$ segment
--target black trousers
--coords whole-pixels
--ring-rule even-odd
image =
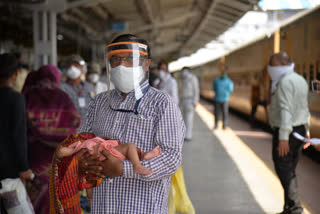
[[[273,135],[273,144],[272,153],[275,169],[284,190],[284,197],[285,201],[284,208],[285,213],[290,214],[301,214],[303,210],[300,201],[298,191],[297,180],[295,171],[300,157],[303,146],[303,142],[296,139],[292,134],[293,132],[297,132],[301,135],[305,137],[306,133],[305,127],[303,126],[294,127],[292,132],[289,137],[289,144],[290,152],[285,156],[279,157],[277,148],[279,143],[279,128],[275,128]]]
[[[253,105],[252,106],[250,118],[250,122],[252,126],[254,125],[255,121],[255,116],[258,106],[260,105],[264,107],[266,114],[268,113],[267,106],[267,101],[263,100],[264,101],[259,101],[259,102]],[[266,115],[267,117],[268,119],[268,115]]]
[[[215,128],[217,128],[218,122],[220,118],[221,113],[222,114],[223,120],[223,128],[226,128],[227,124],[228,114],[228,102],[219,102],[215,101],[214,103],[214,107],[215,123]]]

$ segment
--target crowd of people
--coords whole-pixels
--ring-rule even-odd
[[[196,77],[190,73],[190,68],[184,68],[182,74],[182,87],[188,90],[182,90],[181,105],[183,117],[179,107],[178,85],[176,79],[168,72],[168,65],[167,61],[161,61],[156,69],[155,76],[158,83],[149,83],[149,68],[151,64],[151,51],[146,41],[130,34],[117,37],[109,46],[107,54],[107,69],[102,69],[98,63],[87,64],[79,55],[73,55],[58,63],[59,67],[52,65],[44,65],[36,71],[29,72],[24,68],[20,67],[18,55],[8,54],[0,55],[1,69],[1,96],[5,104],[1,106],[1,142],[7,142],[1,148],[1,181],[8,179],[21,179],[25,185],[35,213],[58,213],[59,207],[53,207],[49,199],[50,191],[49,185],[50,173],[57,148],[65,139],[78,133],[91,133],[98,137],[102,137],[106,139],[115,139],[125,145],[131,141],[143,151],[159,148],[161,153],[153,158],[144,158],[141,163],[147,167],[150,173],[139,174],[134,172],[132,163],[107,156],[104,161],[97,162],[93,156],[88,158],[83,148],[77,155],[79,162],[79,172],[89,171],[95,175],[108,177],[109,182],[97,186],[90,201],[91,213],[98,213],[102,209],[115,210],[114,212],[130,213],[133,208],[136,212],[149,213],[165,212],[167,208],[171,177],[180,166],[182,158],[181,151],[184,140],[191,141],[192,134],[193,112],[195,106],[199,100],[199,85]],[[134,208],[126,200],[137,200],[141,201]],[[136,48],[140,49],[141,56],[131,57]],[[121,195],[115,190],[124,188],[128,190]],[[185,139],[185,124],[183,120],[187,121],[187,138]],[[66,213],[74,213],[71,208],[64,208]],[[1,209],[10,209],[5,205],[1,204]],[[134,182],[128,183],[128,179],[134,178]],[[118,201],[119,196],[125,200]],[[113,50],[120,50],[121,54]]]
[[[93,193],[88,194],[88,203],[91,208],[91,213],[101,213],[104,209],[111,213],[167,213],[173,202],[174,185],[171,185],[171,177],[179,173],[179,178],[183,180],[182,161],[182,147],[185,142],[191,142],[195,107],[199,101],[199,83],[197,78],[189,67],[184,67],[179,73],[181,81],[180,90],[178,82],[168,70],[168,62],[161,60],[156,67],[151,67],[151,50],[146,40],[130,34],[117,36],[106,48],[106,68],[102,69],[98,63],[88,65],[79,55],[73,55],[57,67],[53,65],[45,65],[35,71],[25,74],[26,69],[22,67],[18,55],[8,54],[0,54],[0,96],[3,101],[0,107],[0,143],[1,183],[7,179],[17,179],[25,183],[35,213],[79,213],[80,197],[74,187],[78,185],[73,178],[78,178],[83,187],[94,187]],[[295,170],[302,148],[307,146],[292,136],[293,131],[305,136],[310,136],[308,130],[309,113],[307,101],[308,85],[302,77],[294,72],[294,65],[286,54],[282,52],[271,56],[268,71],[272,81],[272,92],[269,110],[269,123],[274,130],[273,139],[273,157],[275,168],[285,192],[285,204],[283,213],[302,213],[297,190]],[[228,66],[220,65],[221,76],[215,79],[212,86],[215,93],[214,102],[215,128],[218,128],[219,115],[223,114],[223,130],[227,127],[228,104],[229,96],[233,91],[233,82],[228,76]],[[115,140],[120,144],[113,144],[113,150],[122,154],[122,159],[110,152],[92,153],[96,150],[92,143],[75,154],[62,155],[63,149],[75,142],[89,140],[98,136],[98,141]],[[145,173],[138,173],[136,161],[139,154]],[[157,154],[150,157],[141,154],[153,150],[158,147]],[[1,203],[1,209],[7,209],[11,208]],[[9,200],[17,200],[11,194]],[[136,153],[136,147],[140,147],[140,152]],[[128,143],[134,143],[133,150]],[[299,91],[294,90],[299,84]],[[194,213],[191,202],[190,209]]]

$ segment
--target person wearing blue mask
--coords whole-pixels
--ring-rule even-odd
[[[216,130],[221,113],[223,117],[223,129],[225,129],[227,125],[228,111],[228,106],[229,96],[233,91],[233,83],[231,79],[229,78],[227,74],[228,68],[226,65],[221,64],[220,67],[221,72],[221,76],[214,79],[213,86],[212,85],[215,94],[214,99],[214,107],[215,123],[214,127]]]

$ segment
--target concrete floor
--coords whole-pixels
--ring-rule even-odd
[[[183,168],[188,192],[197,213],[202,214],[210,214],[214,213],[221,214],[241,213],[246,214],[275,213],[281,211],[283,202],[282,197],[283,191],[273,171],[273,164],[271,158],[271,135],[260,130],[253,130],[249,127],[248,123],[234,116],[230,115],[229,122],[230,129],[226,131],[212,131],[213,121],[212,115],[199,115],[199,111],[195,115],[193,135],[193,141],[189,142],[185,142],[183,150]],[[320,179],[320,168],[319,164],[312,162],[309,158],[302,156],[297,171],[298,180],[300,189],[301,198],[305,207],[305,213],[320,213],[318,204],[320,196],[320,186],[318,182]],[[212,106],[206,103],[202,103],[204,108],[212,112]],[[260,165],[256,164],[261,161]]]
[[[196,115],[194,123],[193,142],[185,142],[183,150],[183,166],[186,183],[189,195],[193,203],[196,213],[203,214],[211,214],[215,213],[220,214],[238,213],[245,214],[249,214],[264,213],[260,206],[254,199],[246,183],[242,178],[238,169],[216,137],[212,132],[200,119],[198,115]]]

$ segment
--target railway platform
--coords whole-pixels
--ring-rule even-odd
[[[234,213],[246,214],[277,213],[282,211],[283,201],[283,190],[273,168],[273,164],[271,156],[272,138],[270,134],[258,129],[252,130],[247,122],[233,115],[229,115],[229,127],[225,130],[221,129],[213,130],[213,124],[214,118],[212,112],[212,105],[204,101],[197,105],[193,133],[193,140],[190,142],[185,142],[183,150],[183,167],[186,184],[189,196],[197,213],[202,214],[230,214]],[[303,155],[298,165],[297,171],[299,191],[305,214],[313,214],[320,213],[319,201],[320,191],[320,165]]]

